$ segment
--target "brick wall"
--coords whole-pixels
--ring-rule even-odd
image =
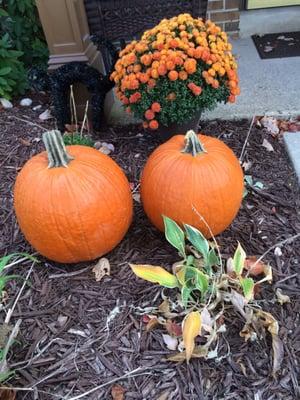
[[[208,0],[207,9],[207,18],[213,21],[229,34],[233,36],[238,36],[239,26],[239,19],[240,15],[239,8],[240,0]]]

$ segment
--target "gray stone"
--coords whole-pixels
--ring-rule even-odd
[[[300,185],[300,131],[298,132],[285,132],[283,138],[284,136],[284,142],[288,152],[290,159],[292,163]]]

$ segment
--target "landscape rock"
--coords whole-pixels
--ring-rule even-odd
[[[32,102],[33,101],[29,98],[25,98],[20,101],[20,105],[26,107],[31,106]]]
[[[6,109],[13,108],[13,104],[8,100],[4,98],[0,98],[1,105]]]

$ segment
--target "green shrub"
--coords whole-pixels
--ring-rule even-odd
[[[0,0],[0,96],[9,99],[14,95],[25,93],[24,90],[28,87],[26,70],[34,65],[46,65],[48,54],[48,50],[38,16],[34,0]]]
[[[27,87],[26,78],[26,72],[23,63],[19,60],[23,53],[19,51],[13,49],[7,33],[0,40],[0,97],[3,97],[9,99],[16,93],[22,94]]]

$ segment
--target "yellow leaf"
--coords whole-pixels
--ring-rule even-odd
[[[193,358],[199,358],[206,357],[208,352],[207,349],[202,346],[197,346],[199,347],[195,347],[191,356]],[[170,361],[177,362],[182,362],[186,360],[186,351],[182,351],[184,352],[175,353],[177,354],[169,356],[166,358]]]
[[[163,268],[158,266],[146,265],[136,265],[130,264],[132,271],[139,277],[143,279],[153,283],[157,283],[164,287],[173,288],[178,287],[178,281],[176,277],[167,271]]]
[[[185,347],[186,355],[186,359],[188,363],[189,361],[192,356],[194,350],[195,344],[195,338],[199,335],[201,328],[201,316],[199,312],[198,311],[194,311],[194,312],[189,313],[186,317],[183,323],[183,339]]]

